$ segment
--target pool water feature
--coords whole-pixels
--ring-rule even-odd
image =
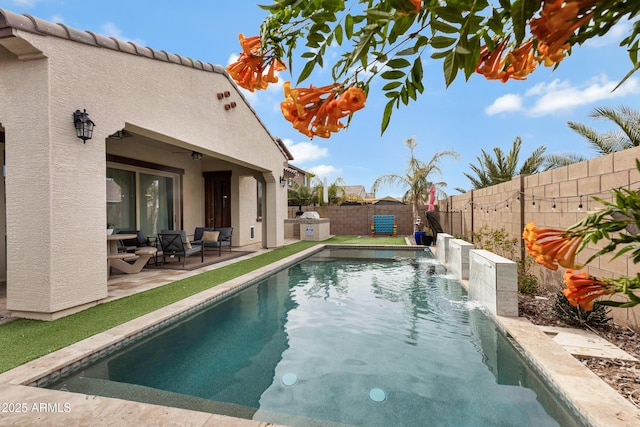
[[[295,426],[331,425],[402,426],[466,426],[581,425],[531,369],[511,342],[499,332],[495,323],[478,305],[468,301],[465,290],[428,251],[331,249],[320,252],[216,304],[50,386],[52,388],[163,404]]]

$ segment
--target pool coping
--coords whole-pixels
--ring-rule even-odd
[[[524,317],[508,317],[495,315],[486,309],[487,314],[493,318],[503,333],[514,341],[522,350],[523,355],[546,381],[579,415],[584,423],[591,426],[626,427],[633,425],[640,425],[640,409],[626,399],[577,359],[566,349],[545,333],[543,329],[534,324]],[[461,280],[464,287],[468,290],[468,280]]]
[[[187,419],[190,426],[265,426],[274,424],[219,415],[110,398],[33,387],[55,379],[56,372],[63,376],[64,370],[86,365],[140,337],[154,332],[168,323],[190,315],[201,308],[224,298],[242,288],[252,285],[266,276],[283,269],[327,247],[367,248],[416,250],[416,246],[336,245],[320,244],[293,255],[115,327],[0,374],[0,412],[0,425],[16,425],[29,417],[29,423],[39,420],[50,424],[66,424],[71,421],[94,421],[107,418],[114,423],[118,420],[127,425],[139,424],[162,419],[163,423],[175,421],[183,426]],[[591,426],[617,426],[640,425],[640,410],[628,401],[540,329],[524,318],[512,318],[492,316],[502,331],[511,338],[524,350],[524,354],[534,367],[580,415]],[[468,289],[468,281],[461,282]]]

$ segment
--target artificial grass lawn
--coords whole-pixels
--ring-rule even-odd
[[[323,242],[302,241],[276,249],[261,255],[143,292],[93,307],[78,313],[53,321],[43,321],[20,319],[0,325],[0,372],[4,372],[32,360],[148,313],[210,288],[321,243],[326,244],[365,244],[388,245],[405,245],[405,239],[388,237],[371,239],[352,236],[337,236]]]

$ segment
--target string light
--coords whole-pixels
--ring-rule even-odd
[[[492,207],[495,212],[503,206],[508,210],[511,206],[511,200],[521,201],[521,197],[524,197],[523,201],[527,201],[528,197],[531,197],[531,206],[540,206],[539,200],[552,202],[550,212],[556,212],[558,208],[558,203],[565,203],[570,204],[569,199],[575,199],[576,196],[557,196],[553,197],[529,196],[524,192],[516,190],[504,200],[494,204],[483,205],[471,200],[467,200],[465,204],[459,208],[459,212],[468,211],[469,206],[475,211],[482,213],[489,213]],[[588,210],[588,199],[585,205],[582,200],[583,195],[584,197],[596,196],[607,199],[601,195],[608,195],[612,197],[608,191],[599,191],[592,193],[579,195],[579,202],[577,211]],[[636,185],[640,184],[640,180],[618,188],[631,188]]]

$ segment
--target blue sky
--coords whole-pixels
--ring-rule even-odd
[[[416,156],[428,162],[436,151],[455,150],[461,155],[459,160],[447,159],[441,163],[442,177],[432,176],[433,180],[446,182],[445,191],[450,195],[458,194],[456,187],[470,189],[472,185],[463,174],[481,153],[481,149],[490,151],[497,146],[508,152],[516,136],[523,139],[522,160],[541,144],[547,147],[547,153],[579,153],[590,158],[595,155],[582,138],[567,126],[567,121],[581,122],[603,132],[614,128],[608,121],[596,121],[588,117],[594,108],[626,106],[640,111],[640,72],[615,92],[611,91],[631,67],[627,54],[617,43],[628,34],[629,24],[620,25],[603,38],[591,41],[575,49],[556,71],[540,66],[526,81],[511,81],[505,84],[474,75],[467,83],[461,77],[447,89],[442,76],[442,63],[425,58],[425,91],[418,101],[394,112],[391,124],[384,135],[380,135],[380,123],[386,99],[378,90],[383,84],[380,80],[373,84],[365,109],[355,113],[350,127],[327,139],[318,138],[310,139],[294,130],[281,115],[279,105],[283,98],[281,83],[289,79],[287,71],[281,74],[280,84],[271,86],[267,91],[244,94],[272,134],[283,139],[296,159],[290,163],[333,181],[340,177],[349,185],[364,185],[369,192],[375,179],[383,174],[404,173],[409,154],[403,140],[414,136],[418,143]],[[244,0],[205,2],[201,0],[164,1],[78,0],[0,0],[0,8],[91,31],[216,64],[227,65],[239,51],[237,34],[258,35],[259,24],[266,15],[253,1]],[[323,85],[329,83],[330,70],[326,69],[314,74],[305,84]],[[403,188],[386,188],[379,190],[376,196],[401,195]]]

